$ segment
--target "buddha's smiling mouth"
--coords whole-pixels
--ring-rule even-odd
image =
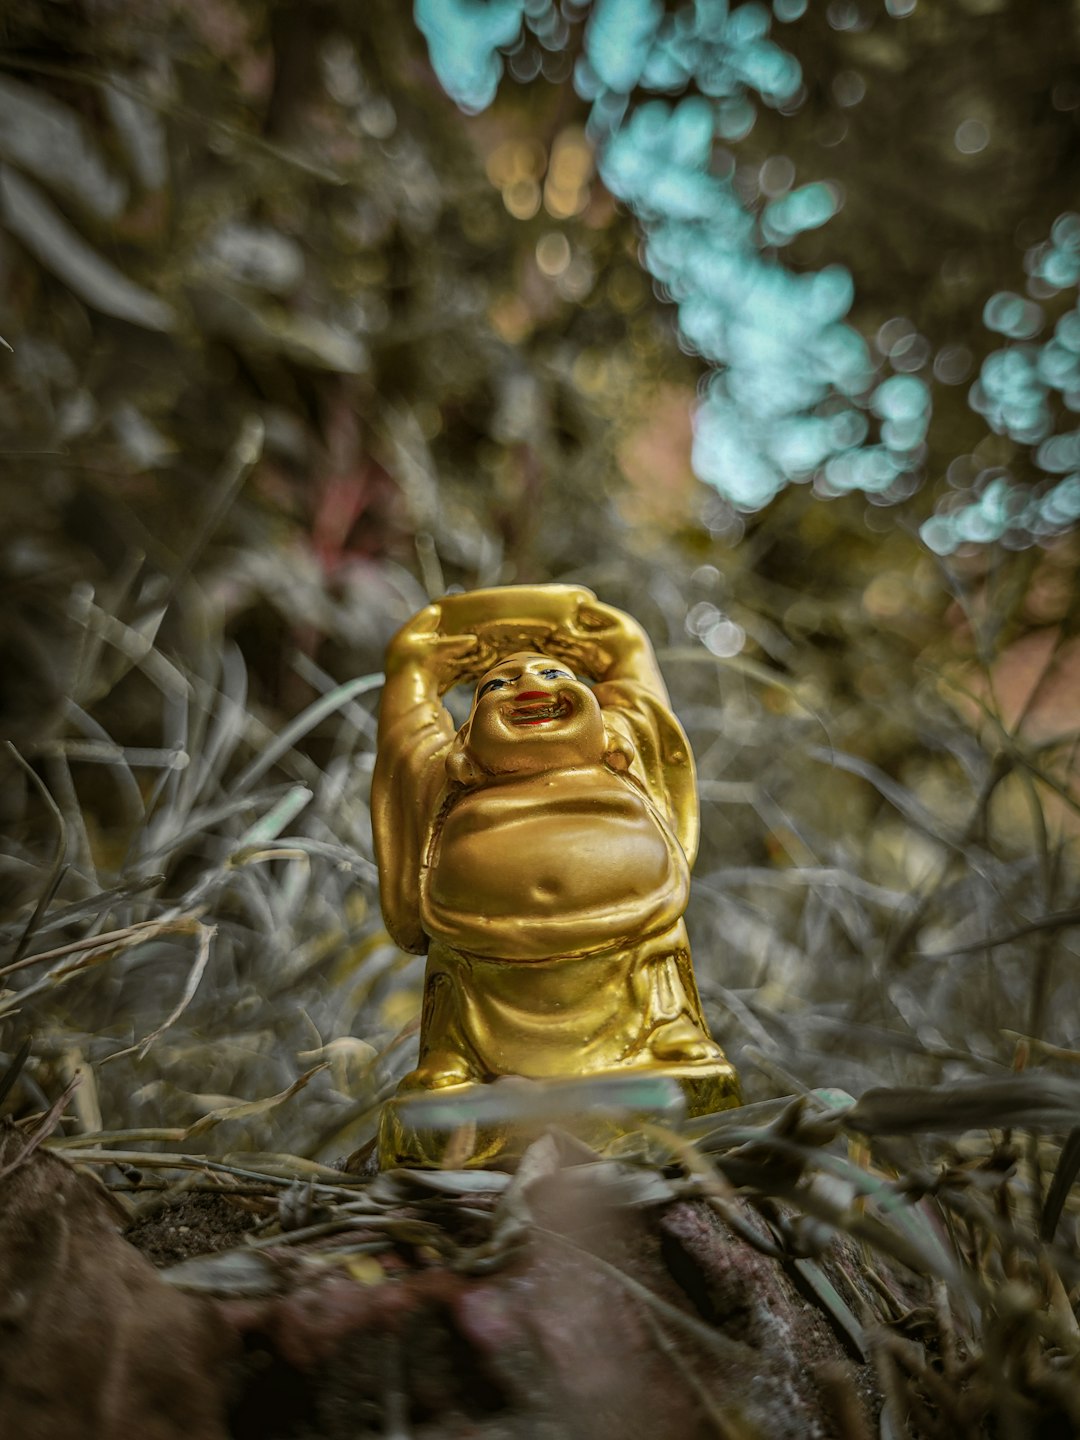
[[[538,725],[562,719],[570,715],[572,706],[568,698],[562,695],[546,696],[534,700],[520,697],[509,710],[508,717],[509,723],[517,727]]]

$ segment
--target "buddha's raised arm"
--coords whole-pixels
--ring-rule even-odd
[[[456,732],[453,720],[440,697],[458,681],[470,678],[477,672],[469,658],[478,655],[479,643],[475,635],[443,635],[441,607],[431,604],[399,630],[388,646],[385,681],[379,717],[377,758],[372,783],[372,826],[382,885],[382,904],[389,931],[401,948],[421,954],[428,946],[419,920],[419,877],[434,811],[445,780],[445,757]]]
[[[626,681],[640,687],[661,705],[668,708],[670,701],[650,640],[640,625],[629,615],[597,600],[589,591],[582,588],[578,602],[566,619],[552,632],[549,642],[551,653],[575,665],[579,672],[600,683]]]
[[[671,710],[668,694],[648,635],[632,617],[597,600],[585,589],[575,611],[551,634],[546,650],[573,665],[596,682],[594,692],[605,714],[608,728],[625,736],[636,755],[631,767],[667,818],[691,865],[698,849],[699,813],[694,764],[687,737]]]

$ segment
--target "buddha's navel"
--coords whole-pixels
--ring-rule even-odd
[[[461,948],[510,956],[513,938],[523,923],[534,927],[529,944],[541,947],[545,922],[562,934],[576,916],[585,928],[601,926],[614,909],[647,917],[664,908],[667,897],[685,896],[685,869],[677,845],[635,786],[599,765],[585,770],[551,772],[465,793],[447,817],[425,885],[425,922],[430,932]]]

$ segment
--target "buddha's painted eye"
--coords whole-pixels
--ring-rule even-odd
[[[561,678],[570,678],[569,672],[558,669],[546,669],[539,672],[542,678],[552,679]]]
[[[477,699],[482,698],[489,690],[505,688],[508,682],[504,679],[496,678],[487,682],[480,690]]]

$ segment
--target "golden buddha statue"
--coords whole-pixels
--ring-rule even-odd
[[[394,636],[388,651],[372,797],[373,827],[387,929],[402,949],[428,954],[418,1066],[402,1083],[398,1094],[470,1086],[510,1075],[542,1080],[646,1070],[678,1079],[692,1115],[739,1104],[737,1077],[704,1024],[683,920],[699,829],[694,767],[686,736],[673,715],[649,640],[638,624],[582,587],[539,584],[452,595],[422,611]],[[390,1103],[379,1136],[382,1163],[438,1164],[438,1141],[410,1130]],[[457,683],[478,681],[470,716],[459,731],[440,698]],[[468,1159],[478,1165],[514,1148],[507,1136],[488,1138]]]

